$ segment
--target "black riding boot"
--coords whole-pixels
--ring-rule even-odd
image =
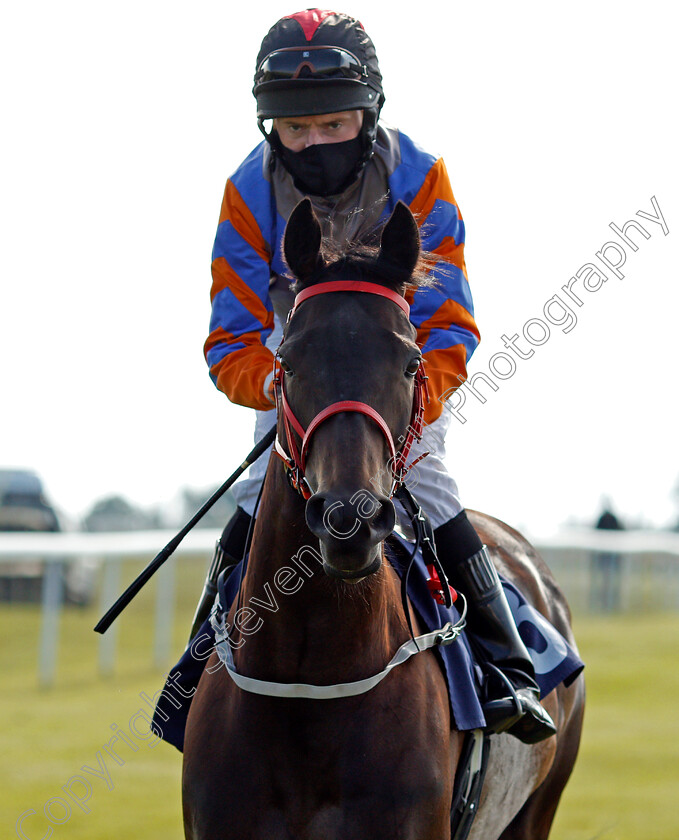
[[[247,539],[251,521],[250,515],[241,507],[237,507],[235,512],[225,527],[217,543],[206,578],[201,596],[193,620],[189,641],[194,637],[209,614],[214,602],[217,592],[217,579],[223,569],[240,562],[245,552]]]
[[[535,680],[534,666],[519,634],[496,570],[485,547],[463,511],[453,519],[438,528],[434,532],[438,555],[452,586],[461,590],[468,602],[467,625],[472,644],[479,652],[489,671],[483,708],[489,730],[495,732],[508,732],[525,743],[536,743],[554,734],[556,728],[550,716],[539,703],[540,692]]]

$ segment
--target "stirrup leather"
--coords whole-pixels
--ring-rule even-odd
[[[490,678],[486,683],[487,697],[483,705],[489,732],[508,732],[526,743],[534,743],[556,734],[556,728],[551,718],[539,702],[539,689],[535,680],[534,666],[517,628],[498,575],[485,545],[480,550],[467,560],[457,565],[455,572],[465,584],[459,587],[468,594],[469,602],[469,622],[474,648],[479,652],[483,661],[482,666]]]

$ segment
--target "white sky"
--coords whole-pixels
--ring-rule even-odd
[[[502,340],[542,313],[542,307],[613,235],[608,223],[623,224],[656,198],[671,233],[652,223],[618,279],[587,295],[569,334],[554,326],[550,339],[481,405],[468,395],[465,425],[455,422],[448,439],[450,462],[466,503],[542,535],[572,517],[591,519],[604,492],[623,516],[648,524],[668,524],[676,511],[670,495],[679,475],[676,396],[678,172],[676,6],[669,2],[423,2],[406,7],[367,0],[342,9],[360,18],[375,42],[385,80],[385,117],[445,159],[467,226],[467,262],[483,341],[469,372],[486,371]],[[250,90],[256,50],[269,25],[298,7],[271,3],[120,1],[114,4],[26,2],[5,7],[0,43],[2,87],[0,360],[2,397],[0,466],[31,466],[41,474],[56,505],[77,516],[96,498],[115,491],[144,506],[167,502],[181,486],[202,487],[222,482],[251,447],[251,411],[232,406],[210,383],[201,353],[209,319],[210,255],[225,179],[259,140]]]

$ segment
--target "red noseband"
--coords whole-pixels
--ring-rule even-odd
[[[402,441],[401,449],[396,451],[392,435],[385,420],[374,408],[362,402],[349,400],[334,402],[314,416],[306,431],[296,418],[287,401],[278,353],[276,353],[274,364],[274,382],[278,413],[282,412],[289,454],[286,453],[277,437],[274,446],[276,452],[283,461],[292,486],[306,499],[310,498],[312,491],[304,474],[307,454],[312,434],[328,418],[339,413],[354,412],[367,416],[380,428],[386,440],[390,455],[389,461],[392,472],[391,497],[402,483],[408,470],[427,453],[420,456],[410,464],[406,465],[408,455],[415,440],[421,440],[424,423],[424,406],[428,401],[427,378],[421,361],[415,376],[415,386],[411,419]],[[306,288],[298,294],[288,317],[288,322],[300,305],[311,297],[321,294],[340,291],[359,292],[377,295],[391,300],[409,317],[410,307],[402,296],[391,290],[372,283],[357,281],[330,281]],[[297,446],[292,430],[301,438],[301,447]]]

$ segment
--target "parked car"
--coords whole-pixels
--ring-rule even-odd
[[[57,516],[53,508],[46,500],[41,480],[35,473],[27,470],[0,469],[0,531],[56,532],[61,530]]]
[[[62,530],[58,515],[47,499],[39,476],[34,471],[19,469],[0,469],[0,532],[58,532]],[[41,597],[45,561],[38,556],[20,559],[0,558],[0,601],[37,602]],[[94,570],[91,563],[80,560],[62,564],[65,600],[70,603],[85,604],[91,600],[94,583]]]

